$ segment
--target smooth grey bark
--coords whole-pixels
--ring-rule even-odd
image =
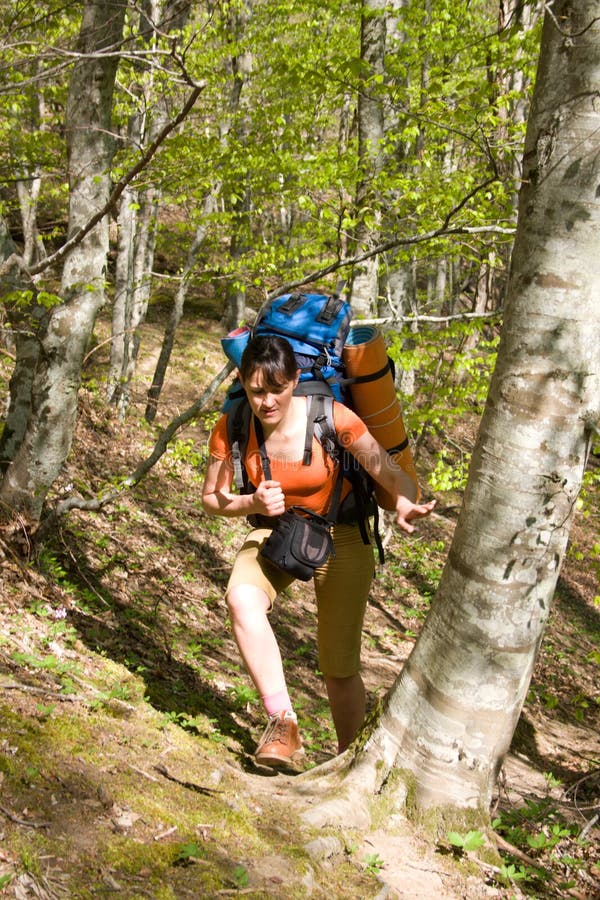
[[[546,14],[536,83],[527,131],[517,230],[507,306],[498,358],[472,461],[464,502],[440,586],[416,646],[385,702],[381,716],[359,750],[350,751],[331,768],[335,783],[344,777],[336,798],[322,804],[307,816],[312,822],[339,821],[340,815],[366,818],[367,796],[389,789],[391,803],[403,804],[409,786],[411,804],[422,807],[478,808],[486,816],[497,774],[507,752],[527,692],[564,555],[591,442],[591,425],[600,417],[600,305],[596,294],[600,280],[600,157],[598,153],[600,68],[600,0],[558,0]],[[314,769],[307,781],[307,790],[320,772]]]
[[[26,266],[37,262],[45,257],[45,248],[37,224],[37,209],[41,184],[41,178],[38,169],[23,173],[23,177],[17,183],[17,192],[19,200],[23,230],[23,240],[24,244],[22,256]]]
[[[33,375],[37,364],[40,348],[39,335],[45,326],[48,310],[37,302],[37,292],[34,284],[25,274],[18,260],[18,252],[4,219],[0,216],[0,263],[2,267],[3,301],[10,327],[15,350],[15,364],[9,384],[9,404],[0,438],[0,471],[4,472],[14,458],[23,440],[31,412]]]
[[[512,98],[507,108],[504,104],[494,107],[498,118],[498,146],[510,148],[509,125],[513,131],[527,121],[529,89],[526,80],[526,69],[521,63],[523,55],[522,50],[509,65],[501,58],[490,74],[491,79],[498,81],[501,95]],[[528,3],[523,0],[504,0],[499,4],[498,29],[500,33],[506,29],[519,30],[524,33],[532,31],[536,23],[542,20],[544,4],[538,0]],[[479,276],[477,280],[478,285],[486,284],[489,301],[497,308],[502,306],[508,281],[504,273],[508,268],[513,246],[512,242],[507,242],[496,249],[504,265],[495,260],[495,266],[489,266],[489,260],[483,259]],[[508,213],[509,220],[516,223],[520,183],[523,176],[521,159],[507,149],[497,158],[496,163],[511,200]]]
[[[5,474],[0,490],[3,509],[17,512],[25,522],[38,522],[49,489],[58,476],[70,449],[77,409],[77,399],[83,356],[88,346],[96,316],[103,303],[108,235],[108,222],[106,216],[65,256],[61,286],[62,302],[51,309],[47,326],[39,341],[39,355],[32,382],[31,410],[23,440]],[[114,148],[111,132],[112,99],[118,56],[110,53],[122,36],[125,4],[110,0],[89,0],[84,4],[78,46],[81,55],[73,66],[66,113],[69,195],[69,237],[85,225],[93,214],[107,203],[111,187],[110,166]]]

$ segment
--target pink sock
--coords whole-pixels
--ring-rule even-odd
[[[283,690],[273,694],[262,696],[261,699],[264,705],[266,711],[269,717],[274,715],[284,710],[291,710],[292,708],[291,702],[287,690]]]

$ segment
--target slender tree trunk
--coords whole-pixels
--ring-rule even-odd
[[[233,83],[230,102],[230,117],[231,125],[222,135],[222,139],[235,141],[243,148],[249,139],[249,125],[247,111],[247,85],[251,75],[253,62],[251,53],[246,49],[231,60]],[[248,249],[248,242],[250,223],[251,201],[249,182],[247,176],[243,175],[234,187],[235,200],[232,205],[232,231],[230,241],[230,256],[234,263],[241,261]],[[222,324],[226,331],[233,329],[246,317],[246,295],[234,273],[234,277],[227,284]],[[244,35],[253,10],[253,3],[249,0],[245,0],[239,6],[231,11],[231,33],[239,39]]]
[[[136,367],[140,343],[139,326],[145,321],[150,297],[154,256],[158,207],[157,193],[150,187],[138,193],[138,205],[131,223],[135,230],[133,235],[129,232],[133,248],[123,248],[125,259],[129,264],[125,282],[115,301],[113,320],[113,341],[111,347],[120,347],[118,378],[115,378],[117,368],[113,357],[109,378],[113,387],[110,396],[110,402],[117,407],[123,418],[129,405],[130,388]],[[123,309],[117,302],[118,297],[124,301]],[[121,247],[125,241],[120,241]]]
[[[34,264],[46,256],[44,245],[38,230],[37,221],[37,209],[41,184],[41,179],[38,170],[30,173],[26,173],[23,179],[17,182],[17,191],[21,213],[24,244],[22,256],[25,265]]]
[[[383,105],[377,94],[377,78],[382,78],[384,69],[386,23],[383,0],[363,0],[361,11],[361,58],[367,75],[361,80],[358,102],[359,168],[361,174],[356,197],[356,211],[360,221],[355,234],[356,247],[367,250],[381,242],[381,214],[373,184],[381,170],[383,162],[382,145],[384,134],[384,122]],[[354,268],[352,273],[350,301],[355,315],[371,315],[377,312],[379,295],[378,257],[374,256]]]
[[[528,110],[528,94],[524,66],[519,64],[521,58],[517,58],[508,68],[500,58],[498,71],[491,75],[500,82],[500,92],[504,95],[512,98],[509,106],[501,105],[496,110],[499,122],[498,133],[498,146],[509,147],[512,143],[509,137],[509,123],[512,130],[526,122]],[[535,22],[541,21],[544,4],[538,0],[529,4],[521,0],[501,0],[499,5],[498,22],[499,31],[506,29],[519,29],[524,32],[531,31]],[[503,179],[509,187],[511,202],[508,208],[508,216],[516,223],[519,189],[523,175],[521,161],[516,154],[509,153],[503,155],[498,162]],[[513,246],[512,242],[507,242],[500,248],[504,265],[490,272],[490,295],[498,295],[501,303],[504,299],[508,280],[504,273],[508,270]],[[497,271],[501,273],[500,282],[496,287]]]
[[[118,239],[115,272],[115,292],[112,313],[112,327],[109,371],[107,381],[106,397],[109,403],[119,406],[122,391],[121,380],[126,369],[131,317],[131,300],[133,288],[133,262],[138,204],[136,191],[128,188],[122,195],[118,217]]]
[[[386,262],[389,266],[382,281],[382,292],[385,302],[380,305],[380,315],[391,315],[394,321],[401,325],[405,316],[415,308],[416,299],[416,286],[414,282],[412,269],[410,265],[397,263],[395,255],[386,254]]]
[[[507,752],[525,698],[564,555],[591,440],[590,424],[600,419],[600,307],[596,293],[600,279],[600,165],[598,152],[600,63],[600,0],[558,0],[546,15],[536,87],[527,132],[512,276],[498,360],[473,457],[463,506],[438,593],[415,648],[386,701],[384,711],[361,748],[335,764],[344,768],[346,790],[309,816],[315,822],[366,812],[367,794],[389,790],[391,802],[404,802],[410,789],[410,803],[418,807],[476,807],[486,816],[498,770]],[[389,779],[393,769],[405,777]]]
[[[2,280],[9,293],[9,298],[3,298],[16,353],[16,361],[9,385],[9,405],[3,429],[0,435],[0,471],[5,472],[22,444],[31,412],[33,378],[40,352],[40,336],[47,324],[48,310],[36,301],[37,293],[34,283],[27,279],[20,265],[9,262],[10,258],[18,259],[17,248],[12,239],[6,222],[0,217],[0,264],[7,269]],[[13,291],[15,300],[9,299]]]
[[[203,222],[198,228],[180,279],[176,296],[165,331],[151,387],[148,392],[148,400],[145,412],[145,418],[150,423],[155,419],[160,395],[164,382],[174,343],[176,332],[183,314],[185,302],[187,295],[190,275],[196,262],[196,259],[205,237],[207,228]],[[204,215],[208,217],[215,208],[215,194],[210,194],[204,201]]]
[[[119,214],[119,239],[116,271],[110,366],[107,387],[107,397],[123,417],[129,405],[130,387],[135,371],[140,343],[139,327],[145,320],[150,297],[160,194],[156,186],[151,184],[143,189],[127,191],[122,198]],[[143,79],[144,93],[143,111],[132,116],[128,126],[128,139],[135,145],[143,145],[151,142],[167,122],[169,113],[166,99],[156,96],[154,72],[155,64],[151,61],[150,76]],[[157,30],[167,34],[172,27],[180,28],[189,12],[188,5],[170,0],[145,0],[140,9],[140,33],[142,45],[146,50],[157,43]]]
[[[0,489],[0,499],[5,510],[18,511],[24,521],[38,522],[49,489],[57,477],[70,449],[76,416],[82,361],[91,336],[96,315],[103,303],[108,243],[108,222],[106,217],[67,255],[63,270],[61,290],[63,302],[52,309],[47,328],[40,342],[40,352],[32,384],[31,412],[23,440],[6,473]],[[70,86],[66,118],[69,182],[69,235],[88,222],[91,215],[106,204],[110,189],[110,165],[113,153],[111,130],[112,97],[118,59],[116,55],[101,52],[117,45],[122,34],[125,10],[123,3],[106,0],[89,0],[84,5],[78,50],[83,54],[74,65]]]

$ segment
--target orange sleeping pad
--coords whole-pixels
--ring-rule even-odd
[[[351,328],[344,347],[342,357],[347,377],[356,377],[362,380],[350,384],[352,404],[356,412],[366,424],[371,434],[412,479],[417,487],[418,498],[420,494],[417,475],[403,420],[401,406],[398,399],[383,337],[375,326],[357,325]],[[377,485],[375,492],[378,505],[385,510],[395,510],[393,497]]]

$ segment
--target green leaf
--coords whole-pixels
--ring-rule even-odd
[[[447,836],[449,841],[451,845],[462,849],[464,845],[464,839],[462,835],[455,831],[450,831]]]
[[[199,845],[195,842],[188,842],[180,847],[176,858],[176,862],[185,862],[194,859],[202,858],[203,852]]]
[[[474,830],[470,830],[466,835],[464,841],[464,849],[466,852],[475,850],[482,846],[485,842],[485,837],[480,831]]]

